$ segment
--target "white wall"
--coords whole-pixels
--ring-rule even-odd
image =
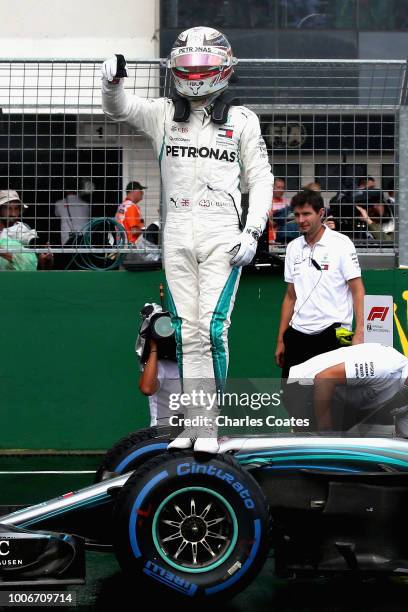
[[[104,58],[116,53],[121,53],[130,59],[140,59],[155,58],[159,57],[159,0],[0,0],[0,15],[1,25],[0,34],[1,58],[10,58]]]
[[[129,60],[159,58],[159,0],[0,0],[0,37],[1,59],[103,59],[115,53],[122,53]],[[97,115],[102,113],[100,99],[99,70],[92,65],[78,67],[78,63],[65,69],[62,64],[57,68],[44,64],[39,68],[36,64],[27,64],[23,73],[21,64],[0,64],[0,106],[4,111],[34,113],[69,112],[77,113],[87,121],[86,106],[93,105],[93,119],[101,120]],[[120,129],[123,135],[113,146],[123,146],[123,179],[124,187],[129,180],[138,180],[148,186],[142,206],[143,213],[147,224],[159,218],[160,194],[160,181],[158,164],[149,141],[141,135],[131,136],[132,132],[125,126]],[[148,78],[150,89],[156,81],[150,72],[139,72],[137,79],[130,68],[126,86],[133,87],[135,83],[138,95],[145,96],[149,93],[143,89],[144,81]],[[156,95],[149,89],[150,95]]]

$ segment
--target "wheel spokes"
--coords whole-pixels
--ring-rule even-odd
[[[188,541],[184,539],[183,540],[179,547],[173,557],[177,559],[180,554],[188,544]]]
[[[167,559],[171,559],[179,565],[192,568],[205,567],[213,563],[224,554],[228,547],[231,537],[232,524],[226,508],[209,492],[203,495],[198,487],[197,495],[193,489],[181,495],[170,504],[163,507],[163,513],[158,520],[158,539],[162,546],[162,550]]]
[[[176,506],[175,504],[174,508],[181,518],[184,519],[186,518],[186,515],[177,504]]]
[[[210,537],[226,541],[229,539],[225,536],[211,531],[207,531],[207,537]]]
[[[175,540],[181,538],[183,538],[182,534],[179,532],[176,533],[171,535],[167,537],[162,540],[163,542],[167,542]]]
[[[204,539],[200,542],[204,548],[209,552],[212,557],[215,557],[215,553],[212,549],[211,547],[205,539]]]
[[[192,542],[194,543],[191,543],[192,551],[193,562],[196,566],[197,562],[197,551],[198,547],[196,542]]]
[[[209,503],[205,508],[202,513],[201,512],[200,518],[204,519],[206,517],[212,506],[212,503]]]
[[[225,520],[225,517],[221,517],[207,521],[206,522],[207,527],[211,527]]]
[[[175,527],[175,528],[180,529],[182,523],[166,519],[163,519],[162,522],[163,523],[170,526]]]

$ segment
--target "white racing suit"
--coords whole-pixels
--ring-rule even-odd
[[[271,204],[273,178],[257,116],[244,106],[231,106],[225,125],[215,125],[204,109],[192,110],[188,122],[182,123],[173,121],[174,107],[172,100],[164,98],[148,100],[128,95],[124,90],[123,81],[116,85],[109,83],[104,79],[102,83],[103,109],[107,116],[116,121],[124,121],[146,133],[151,139],[160,164],[166,214],[164,233],[164,265],[176,335],[178,359],[184,392],[188,392],[189,381],[200,379],[212,381],[213,390],[222,388],[226,378],[228,363],[227,334],[241,270],[230,266],[231,255],[226,251],[240,234],[241,197],[240,178],[244,179],[249,191],[249,209],[246,226],[263,231]]]

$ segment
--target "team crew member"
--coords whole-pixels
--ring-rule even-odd
[[[287,289],[282,305],[277,344],[275,355],[277,363],[282,369],[282,378],[286,380],[291,366],[296,365],[316,355],[339,347],[336,332],[337,327],[351,330],[354,310],[356,324],[353,344],[363,343],[363,328],[364,288],[361,278],[361,272],[355,248],[350,239],[344,235],[330,229],[323,224],[325,209],[320,193],[310,190],[303,190],[293,198],[291,204],[301,236],[291,242],[287,248],[285,263],[285,278]],[[297,413],[298,402],[290,400],[290,391],[285,387],[285,404],[289,412],[295,416],[304,416]]]
[[[141,234],[144,227],[144,222],[141,210],[138,204],[143,200],[143,193],[146,187],[141,185],[138,181],[133,181],[128,183],[126,190],[126,198],[119,206],[115,218],[117,222],[123,226],[126,232],[128,243],[133,244],[135,243]]]
[[[287,289],[282,305],[276,355],[277,362],[283,369],[283,377],[286,378],[290,367],[320,353],[338,348],[336,333],[336,327],[343,327],[351,331],[354,307],[356,329],[353,338],[353,344],[363,343],[363,312],[364,288],[361,278],[361,272],[355,248],[349,238],[325,226],[322,222],[324,215],[324,205],[320,194],[314,191],[305,190],[294,196],[291,204],[301,236],[290,243],[287,248],[285,263],[285,278]]]
[[[171,303],[184,393],[191,393],[200,385],[204,385],[208,393],[213,393],[224,384],[228,365],[227,333],[242,266],[249,264],[255,255],[258,240],[265,226],[272,197],[272,176],[265,145],[261,135],[259,121],[255,114],[244,106],[232,106],[231,98],[225,92],[236,62],[231,47],[223,34],[211,28],[195,27],[181,33],[174,44],[169,61],[176,91],[172,99],[146,100],[127,94],[124,89],[125,63],[122,56],[115,56],[104,63],[102,69],[102,91],[104,111],[110,118],[136,126],[150,136],[160,163],[167,214],[163,240],[165,272],[171,296]],[[218,448],[215,424],[197,438],[194,449],[215,452]],[[249,210],[245,227],[241,226],[240,181],[242,177],[249,190]],[[187,430],[172,445],[181,448],[192,447],[194,434]]]
[[[314,357],[299,365],[291,367],[288,382],[303,385],[314,385],[314,411],[318,430],[323,431],[333,430],[333,423],[339,420],[333,403],[337,395],[338,406],[345,403],[345,409],[361,409],[365,412],[377,411],[381,409],[388,410],[394,415],[397,435],[408,437],[408,359],[394,348],[375,343],[367,343],[337,349]]]

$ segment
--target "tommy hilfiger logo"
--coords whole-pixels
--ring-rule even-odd
[[[231,139],[233,138],[233,131],[232,129],[224,128],[219,128],[218,135],[218,137],[221,137]]]

